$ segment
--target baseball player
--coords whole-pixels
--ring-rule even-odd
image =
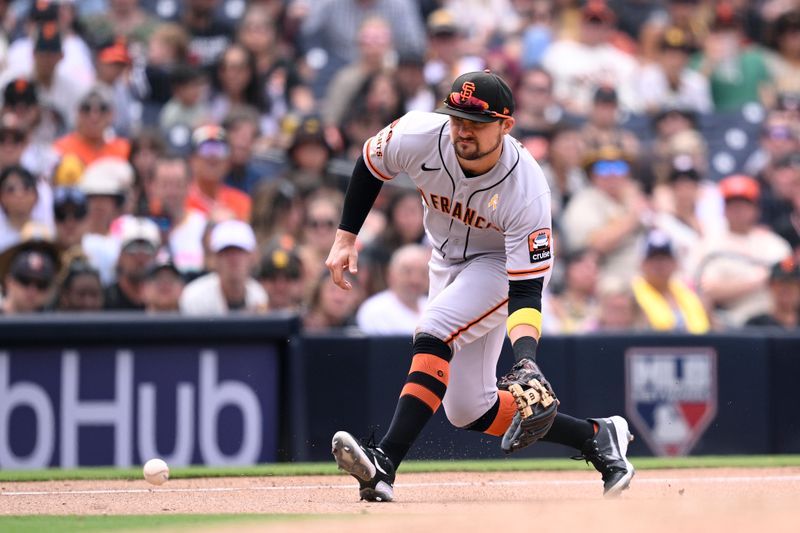
[[[430,280],[429,300],[415,331],[410,369],[389,429],[379,444],[363,443],[344,430],[334,434],[331,448],[339,467],[359,480],[361,498],[370,501],[392,501],[395,472],[428,420],[442,404],[449,420],[455,427],[503,437],[501,447],[508,454],[541,439],[573,447],[602,474],[605,495],[616,495],[628,487],[635,470],[626,457],[630,435],[627,422],[620,416],[582,420],[557,412],[558,400],[534,360],[541,328],[541,295],[552,269],[550,192],[539,165],[517,140],[508,135],[513,126],[514,100],[510,89],[502,78],[488,71],[466,73],[456,79],[444,104],[435,113],[411,112],[387,126],[366,142],[348,185],[342,219],[326,263],[334,282],[346,291],[351,288],[342,271],[357,271],[356,237],[384,182],[405,171],[416,184],[424,207],[424,227],[434,250],[429,264]],[[497,381],[496,367],[506,333],[510,336],[516,361],[510,373]]]

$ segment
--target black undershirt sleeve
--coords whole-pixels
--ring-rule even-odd
[[[532,308],[541,312],[541,302],[543,286],[543,278],[535,278],[537,279],[519,280],[509,280],[509,291],[508,312],[509,316],[519,309],[526,308]]]
[[[345,197],[342,218],[338,228],[354,234],[358,234],[382,187],[383,182],[374,176],[367,167],[362,155],[358,159],[349,182]]]

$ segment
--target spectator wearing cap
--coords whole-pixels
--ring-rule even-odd
[[[83,237],[88,229],[87,221],[88,207],[88,201],[86,196],[79,188],[58,187],[54,190],[53,199],[53,211],[55,222],[55,243],[63,253],[75,250],[82,250],[81,244]]]
[[[692,280],[694,266],[689,263],[695,250],[700,244],[705,236],[709,235],[720,229],[718,224],[712,226],[708,221],[700,216],[701,176],[688,156],[677,156],[674,161],[666,183],[659,184],[654,192],[654,207],[655,211],[654,226],[663,232],[669,237],[678,265],[678,273],[681,279],[688,281]]]
[[[159,113],[158,122],[163,131],[168,132],[176,127],[185,128],[195,128],[210,120],[211,116],[204,97],[208,84],[208,74],[199,67],[189,64],[178,64],[173,67],[169,75],[169,81],[171,88],[171,96]],[[173,144],[177,144],[174,140],[174,134],[167,134]]]
[[[158,227],[150,219],[127,215],[120,218],[116,223],[120,249],[115,267],[116,281],[105,290],[105,309],[121,311],[126,310],[144,310],[144,281],[149,268],[161,243]]]
[[[86,232],[81,241],[82,249],[91,262],[100,272],[104,285],[108,285],[114,281],[114,269],[119,251],[119,240],[111,234],[112,222],[123,214],[133,178],[133,170],[128,162],[115,158],[101,158],[87,167],[78,187],[87,199]]]
[[[776,161],[786,156],[800,151],[800,125],[792,120],[790,115],[784,112],[774,110],[769,112],[762,125],[759,141],[759,148],[749,156],[744,165],[745,172],[753,176],[757,176]]]
[[[307,194],[316,189],[323,186],[338,188],[339,184],[336,177],[329,172],[329,164],[334,153],[326,138],[323,122],[318,115],[310,115],[302,118],[293,135],[291,143],[287,150],[289,167],[287,173],[287,178],[299,188],[302,194]]]
[[[717,111],[736,111],[746,104],[753,102],[761,102],[766,95],[766,90],[771,80],[763,53],[758,47],[746,45],[741,16],[731,2],[724,1],[717,3],[709,34],[703,44],[703,51],[692,60],[692,67],[696,69],[709,80],[714,107]]]
[[[709,321],[703,305],[698,295],[676,276],[678,265],[675,251],[667,234],[659,230],[652,230],[647,234],[644,256],[641,263],[640,272],[632,281],[632,287],[635,298],[649,324],[650,328],[655,331],[680,331],[695,334],[706,333],[709,329]]]
[[[605,146],[616,145],[632,159],[638,159],[640,152],[640,144],[636,136],[630,131],[618,125],[619,100],[617,91],[613,87],[602,85],[595,90],[591,107],[588,115],[588,119],[581,130],[583,141],[588,150],[596,150]]]
[[[800,93],[800,72],[798,68],[800,61],[800,8],[796,7],[780,15],[773,24],[770,44],[773,51],[766,54],[767,64],[777,92]]]
[[[4,91],[4,103],[0,113],[0,139],[4,140],[0,153],[0,168],[13,164],[20,164],[37,176],[50,176],[59,159],[59,155],[52,146],[57,126],[55,122],[53,113],[42,109],[37,103],[35,86],[26,79],[15,79],[7,85]]]
[[[415,243],[401,247],[394,252],[388,266],[387,279],[388,288],[369,297],[360,305],[356,315],[356,323],[360,330],[369,335],[413,335],[427,299],[428,285],[428,277],[427,266],[430,259],[430,248]]]
[[[663,9],[653,14],[644,24],[640,32],[641,56],[645,62],[656,61],[658,56],[660,45],[665,33],[668,28],[677,28],[683,32],[688,42],[690,51],[693,54],[698,51],[708,32],[708,20],[710,15],[708,6],[700,0],[667,0],[662,3]]]
[[[266,312],[268,307],[268,297],[262,286],[250,274],[255,262],[256,240],[252,229],[247,223],[237,220],[227,220],[217,224],[211,231],[209,248],[213,255],[212,262],[214,271],[198,278],[186,285],[180,299],[180,310],[182,314],[200,316],[218,316],[236,312],[254,313],[258,314]]]
[[[358,56],[348,64],[337,71],[335,75],[327,87],[322,106],[322,117],[327,126],[341,128],[345,118],[348,114],[348,107],[367,79],[384,69],[388,66],[393,53],[392,33],[390,23],[385,19],[376,16],[372,16],[364,19],[358,31]]]
[[[230,149],[224,129],[218,126],[208,125],[197,128],[192,135],[193,152],[190,158],[190,167],[193,181],[187,202],[187,208],[196,209],[215,222],[231,218],[236,218],[243,221],[249,221],[251,213],[251,199],[247,194],[224,183],[224,179],[230,169]]]
[[[725,201],[725,217],[727,221],[727,231],[706,237],[698,248],[699,258],[697,272],[699,292],[711,304],[718,323],[728,327],[741,327],[749,317],[767,312],[769,307],[769,293],[767,287],[770,266],[788,257],[792,251],[786,241],[770,230],[758,224],[760,188],[756,179],[743,175],[731,175],[720,181],[720,190]]]
[[[617,277],[623,280],[630,280],[637,270],[640,253],[640,241],[644,234],[644,228],[652,215],[646,198],[631,175],[631,166],[625,154],[618,147],[608,146],[590,153],[586,161],[587,172],[590,177],[590,185],[575,194],[563,214],[561,226],[568,252],[588,247],[601,255],[601,278]]]
[[[91,265],[85,257],[77,256],[69,262],[62,280],[59,284],[56,310],[60,312],[98,312],[104,309],[104,294],[99,272]]]
[[[557,99],[569,112],[582,116],[587,115],[591,107],[593,95],[597,87],[604,85],[615,87],[619,93],[619,102],[624,110],[637,112],[641,106],[635,90],[635,77],[638,67],[636,61],[611,43],[611,38],[614,32],[616,16],[603,0],[589,0],[581,10],[581,24],[577,41],[561,39],[552,44],[545,53],[542,65],[554,78],[554,92]]]
[[[0,279],[3,285],[3,300],[0,304],[0,314],[11,315],[26,313],[42,312],[49,301],[60,264],[59,255],[54,245],[50,241],[39,238],[26,239],[3,252],[0,256]]]
[[[4,166],[0,172],[0,252],[20,241],[23,228],[31,221],[44,225],[51,234],[54,229],[52,211],[52,193],[46,183],[40,186],[47,189],[44,195],[39,194],[40,185],[37,179],[21,165]],[[4,149],[0,146],[0,153]],[[44,210],[48,212],[43,215]]]
[[[303,264],[290,238],[284,238],[269,244],[263,252],[257,272],[257,279],[267,293],[270,311],[283,311],[300,312],[302,308],[304,292]]]
[[[399,56],[394,74],[395,81],[400,92],[403,97],[403,106],[408,111],[430,111],[437,107],[437,99],[435,91],[426,81],[424,75],[425,57],[418,54]]]
[[[443,96],[449,91],[452,79],[465,72],[481,70],[485,68],[485,61],[479,57],[469,53],[466,30],[461,24],[453,11],[445,8],[433,11],[428,15],[426,27],[428,38],[428,46],[427,61],[424,67],[425,82]]]
[[[66,2],[57,2],[53,0],[42,0],[31,3],[32,7],[29,18],[25,24],[25,34],[14,40],[8,51],[6,66],[0,78],[0,85],[4,85],[9,79],[22,77],[35,80],[39,91],[39,100],[42,105],[55,107],[70,126],[74,123],[74,109],[82,94],[88,90],[94,81],[95,74],[90,50],[86,43],[74,29],[74,8]]]
[[[114,116],[112,124],[113,129],[116,134],[125,137],[130,136],[139,125],[138,120],[141,113],[136,104],[137,100],[133,93],[134,89],[130,80],[132,60],[128,50],[128,43],[123,38],[101,44],[95,56],[95,64],[97,72],[97,84],[106,88],[112,101]]]
[[[179,313],[179,302],[185,283],[184,279],[176,266],[171,260],[167,251],[162,249],[148,268],[143,283],[143,297],[146,313]]]
[[[788,330],[797,330],[800,326],[800,265],[792,258],[788,258],[772,266],[768,282],[771,304],[768,312],[750,317],[745,325],[749,327],[776,327]]]
[[[84,96],[77,107],[78,112],[75,131],[68,134],[56,141],[54,147],[61,159],[55,172],[54,180],[57,185],[70,186],[77,184],[87,167],[101,158],[116,158],[127,161],[130,151],[130,142],[125,138],[109,135],[109,130],[114,118],[113,100],[106,87],[96,86]]]
[[[150,188],[149,216],[159,227],[163,242],[168,244],[176,268],[185,275],[197,275],[204,269],[205,261],[203,238],[208,222],[207,217],[197,210],[187,207],[191,179],[187,162],[181,156],[165,155],[156,159]]]
[[[665,106],[675,107],[701,113],[709,113],[713,111],[713,105],[708,79],[688,66],[692,51],[691,43],[685,31],[677,27],[669,27],[664,32],[660,40],[656,61],[643,66],[638,79],[638,97],[642,100],[645,112],[655,113]]]

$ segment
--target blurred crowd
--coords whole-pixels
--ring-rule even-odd
[[[409,180],[399,177],[384,187],[359,236],[359,267],[350,292],[338,289],[323,264],[338,225],[349,175],[366,139],[410,110],[433,111],[460,73],[487,68],[503,76],[514,89],[516,104],[514,135],[538,160],[551,187],[556,266],[543,300],[544,333],[638,330],[702,332],[754,326],[797,329],[800,319],[800,0],[0,0],[0,315],[40,312],[132,311],[208,315],[286,311],[300,314],[308,331],[352,326],[370,334],[410,334],[426,300],[428,247],[422,225],[423,202]]]

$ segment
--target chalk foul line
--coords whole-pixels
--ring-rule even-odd
[[[0,491],[0,496],[43,496],[88,495],[138,494],[157,493],[228,493],[254,491],[268,491],[351,490],[355,487],[352,482],[332,484],[284,485],[240,487],[157,488],[129,489],[103,489],[32,491]],[[399,483],[395,486],[399,488],[449,488],[488,486],[556,486],[597,485],[601,480],[592,480],[514,480]],[[736,483],[740,482],[779,483],[793,483],[800,482],[800,475],[776,476],[743,476],[652,478],[636,479],[634,484],[660,485],[679,484],[690,485],[700,483]]]

